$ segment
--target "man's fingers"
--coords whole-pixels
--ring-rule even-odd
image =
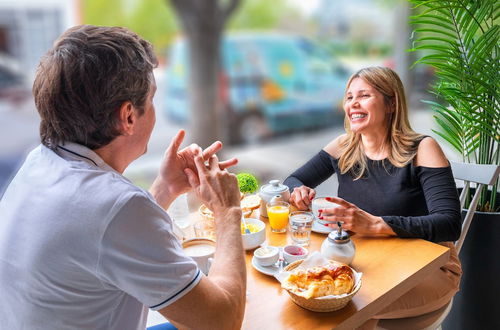
[[[184,139],[185,135],[185,131],[182,129],[180,130],[179,130],[175,137],[172,139],[170,144],[168,148],[168,152],[176,154],[177,153]]]
[[[199,184],[200,184],[197,176],[191,169],[187,168],[183,170],[185,171],[184,172],[187,177],[188,181],[190,185],[193,189],[199,186]]]
[[[222,148],[222,142],[218,141],[217,141],[213,143],[203,151],[203,156],[204,160],[208,160],[217,152]]]
[[[210,170],[217,169],[219,169],[219,165],[218,158],[216,155],[213,155],[208,161],[208,166]]]
[[[208,170],[205,164],[205,162],[202,155],[201,150],[197,150],[194,157],[194,162],[197,170],[199,174],[204,174],[205,176],[208,172]]]
[[[234,158],[220,162],[219,163],[219,168],[222,170],[226,169],[237,164],[238,163],[238,159],[237,158]]]

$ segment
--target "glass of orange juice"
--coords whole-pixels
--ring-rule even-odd
[[[276,201],[271,203],[267,204],[267,212],[272,233],[273,232],[278,233],[282,233],[286,232],[286,228],[288,223],[289,215],[289,207],[290,205],[286,202],[280,201]]]

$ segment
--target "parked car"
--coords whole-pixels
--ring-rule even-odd
[[[342,122],[342,114],[336,111],[341,105],[345,83],[348,78],[346,70],[321,48],[310,40],[302,37],[279,34],[259,34],[239,34],[229,35],[224,38],[221,46],[222,66],[220,79],[221,85],[220,98],[225,110],[228,114],[231,127],[231,142],[252,142],[260,139],[269,133],[273,134],[287,131],[328,125],[335,121]],[[171,49],[166,76],[166,86],[165,111],[170,119],[182,122],[188,119],[188,97],[187,89],[189,69],[187,62],[188,51],[184,39],[177,39]]]

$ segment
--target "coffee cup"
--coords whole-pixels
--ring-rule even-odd
[[[185,253],[195,261],[202,272],[207,276],[213,260],[215,252],[215,241],[210,239],[204,238],[194,238],[185,241],[181,244]]]
[[[325,197],[317,197],[315,198],[314,198],[311,204],[312,211],[314,215],[316,221],[321,224],[328,224],[333,222],[319,219],[320,214],[319,210],[329,209],[339,207],[339,205],[333,202],[328,201]]]

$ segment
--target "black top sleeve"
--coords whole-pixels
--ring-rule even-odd
[[[314,188],[329,178],[335,171],[332,162],[332,158],[326,151],[322,150],[312,158],[305,164],[295,171],[288,177],[285,179],[284,184],[288,186],[291,192],[296,187],[304,185],[311,188]]]
[[[461,215],[460,204],[452,172],[450,167],[441,168],[415,167],[416,173],[420,181],[427,205],[429,214],[422,216],[414,216],[410,217],[402,216],[382,216],[383,220],[388,224],[399,237],[410,238],[420,238],[434,242],[454,241],[459,238],[461,231]]]

